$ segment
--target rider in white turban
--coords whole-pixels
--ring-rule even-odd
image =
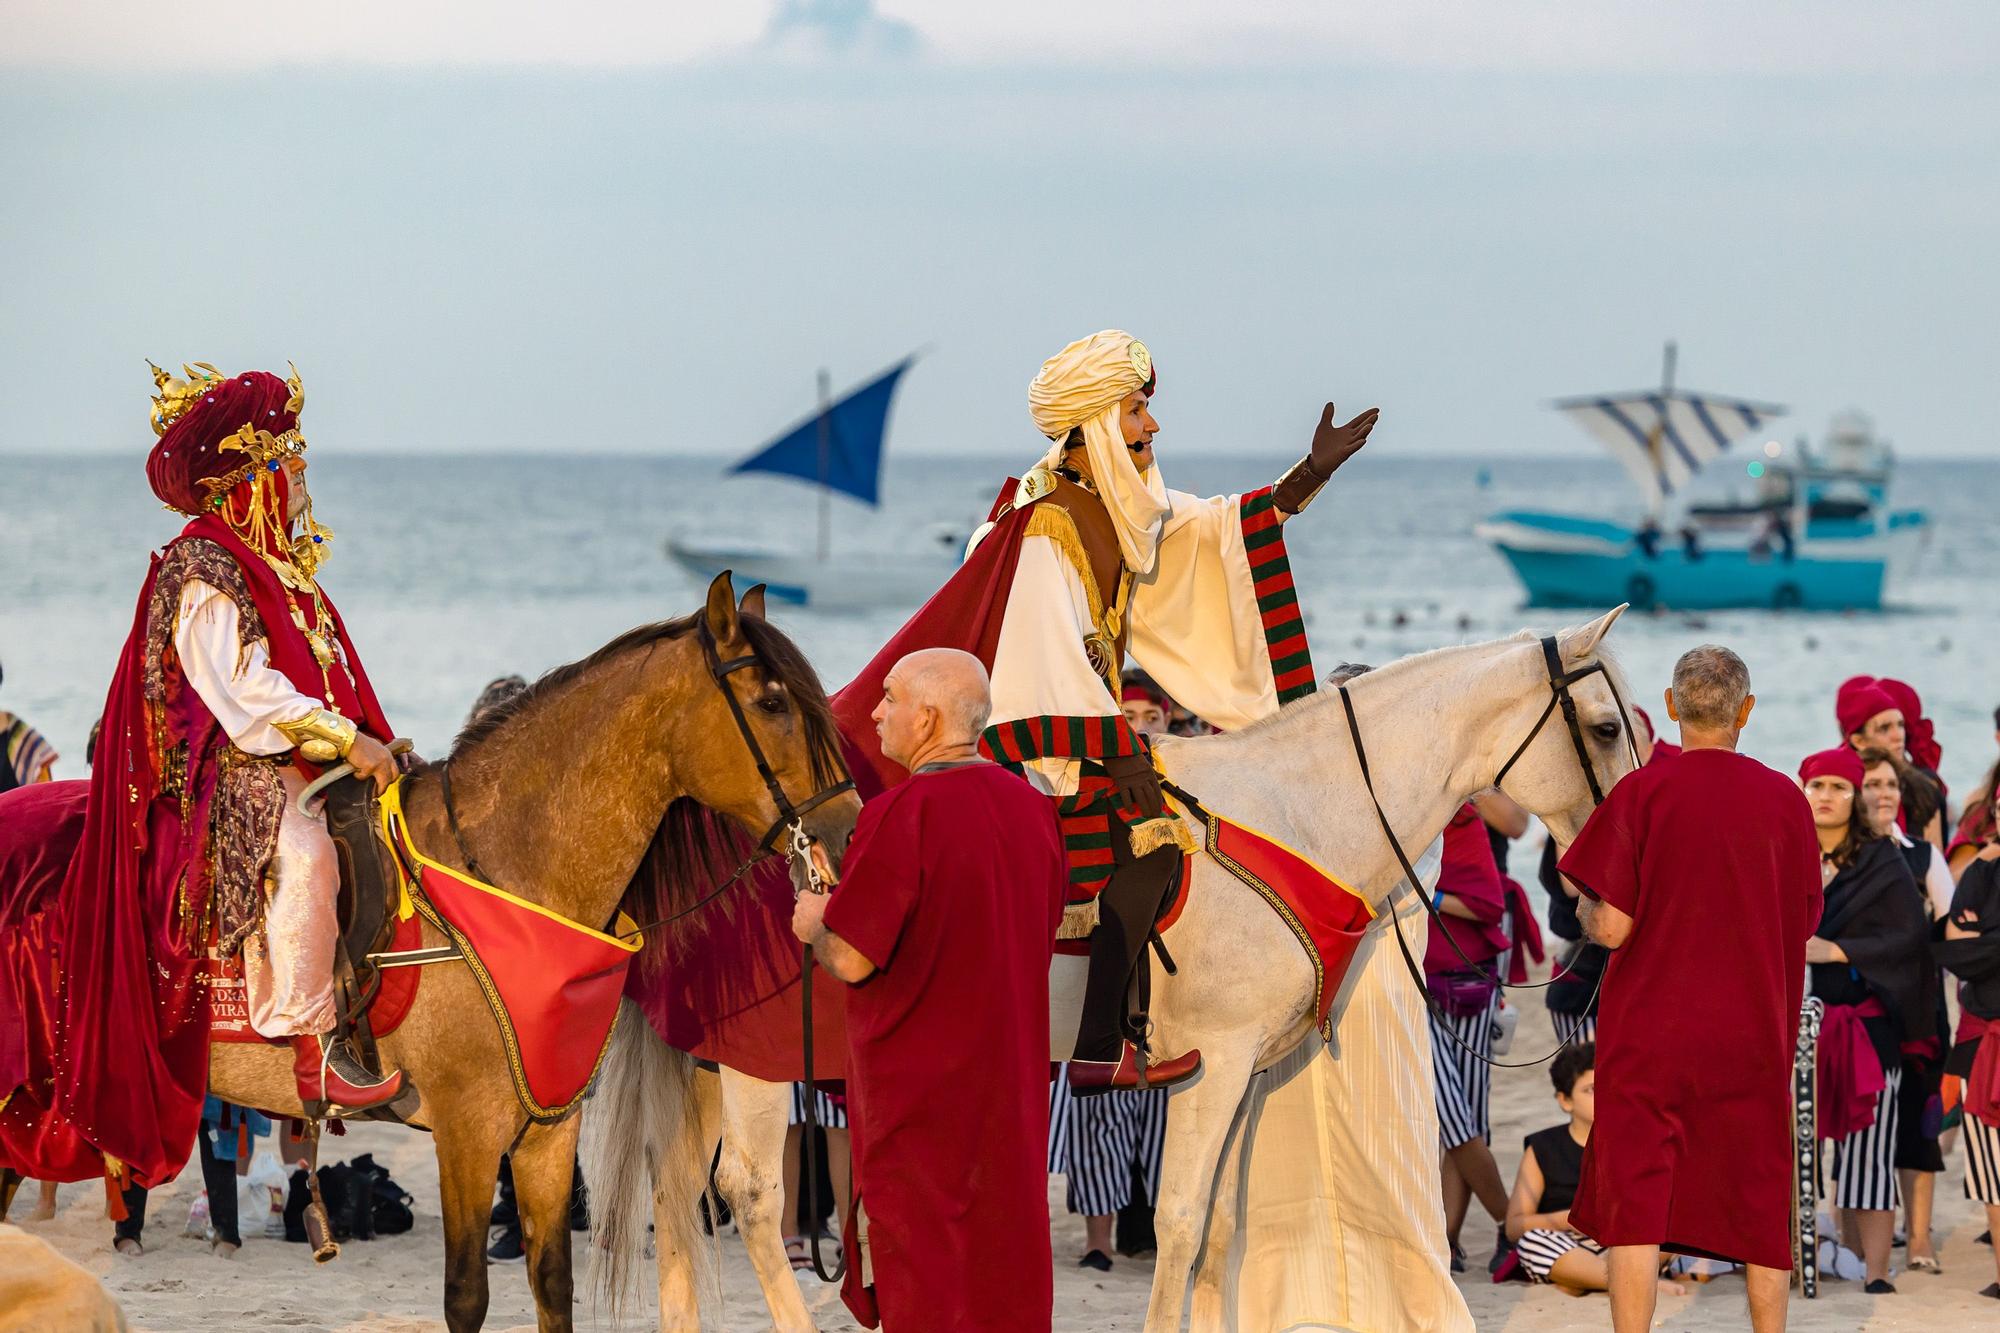
[[[1069,904],[1062,935],[1090,939],[1090,975],[1069,1080],[1079,1095],[1139,1085],[1166,1086],[1198,1073],[1199,1051],[1146,1052],[1145,970],[1136,966],[1182,853],[1195,850],[1186,824],[1166,814],[1151,749],[1122,716],[1120,676],[1127,648],[1172,698],[1225,731],[1249,725],[1313,689],[1313,671],[1284,540],[1284,524],[1366,440],[1377,416],[1372,410],[1341,426],[1325,406],[1308,455],[1275,484],[1242,494],[1206,499],[1167,489],[1153,458],[1155,366],[1147,346],[1127,333],[1109,329],[1071,344],[1044,364],[1028,390],[1033,420],[1052,443],[1039,463],[1004,491],[959,570],[834,700],[844,731],[886,786],[908,775],[875,749],[868,716],[894,663],[912,651],[945,646],[973,653],[990,671],[993,714],[981,746],[994,757],[1019,768],[1054,799],[1069,851]]]

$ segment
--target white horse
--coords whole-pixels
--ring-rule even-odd
[[[1623,608],[1556,636],[1561,666],[1568,675],[1602,661],[1605,670],[1573,681],[1576,729],[1553,707],[1551,671],[1535,635],[1433,651],[1376,670],[1349,685],[1377,796],[1398,841],[1414,857],[1437,837],[1465,800],[1491,785],[1516,752],[1505,790],[1567,845],[1594,807],[1593,786],[1605,791],[1632,766],[1628,720],[1599,645]],[[717,1183],[733,1209],[778,1331],[804,1333],[814,1327],[782,1251],[780,1167],[789,1089],[727,1071],[697,1077],[690,1058],[667,1049],[634,1012],[621,1024],[584,1124],[586,1166],[599,1233],[593,1249],[598,1286],[617,1302],[644,1236],[647,1177],[658,1247],[660,1327],[698,1329],[695,1205],[719,1136],[722,1147]],[[1145,1328],[1158,1333],[1179,1329],[1198,1255],[1227,1248],[1225,1209],[1209,1221],[1221,1158],[1253,1074],[1282,1060],[1315,1034],[1315,970],[1290,930],[1256,893],[1205,857],[1197,857],[1186,906],[1169,936],[1177,974],[1153,976],[1154,1049],[1167,1056],[1195,1046],[1203,1052],[1203,1073],[1171,1098],[1156,1228],[1159,1254]],[[1275,718],[1231,735],[1161,741],[1159,755],[1170,779],[1213,811],[1295,847],[1377,906],[1390,905],[1406,878],[1363,786],[1346,714],[1336,693],[1327,691],[1288,706]],[[1051,1033],[1074,1033],[1073,1015],[1057,1015]],[[1428,1085],[1425,1066],[1406,1073]],[[1435,1144],[1409,1145],[1428,1158]]]

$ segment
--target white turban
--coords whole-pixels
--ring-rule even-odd
[[[1154,372],[1148,348],[1127,332],[1106,330],[1072,343],[1045,363],[1029,387],[1030,408],[1037,428],[1055,442],[1042,462],[1051,467],[1061,463],[1066,437],[1080,426],[1092,477],[1116,531],[1125,564],[1138,576],[1150,572],[1163,522],[1170,508],[1157,465],[1141,473],[1125,443],[1120,425],[1123,399],[1152,381]]]

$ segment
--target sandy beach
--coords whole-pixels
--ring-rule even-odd
[[[53,1221],[27,1222],[32,1187],[17,1200],[13,1219],[101,1278],[139,1330],[230,1332],[275,1329],[333,1333],[405,1333],[442,1328],[443,1235],[435,1201],[437,1172],[427,1136],[392,1126],[359,1124],[344,1138],[327,1141],[327,1161],[371,1151],[416,1198],[414,1230],[406,1234],[346,1244],[334,1263],[315,1268],[303,1247],[263,1238],[260,1219],[246,1219],[243,1251],[227,1262],[210,1257],[206,1243],[179,1235],[201,1177],[193,1168],[150,1200],[145,1254],[132,1260],[112,1253],[101,1188],[95,1182],[64,1186]],[[1901,1274],[1896,1297],[1866,1297],[1855,1282],[1826,1281],[1816,1301],[1792,1300],[1790,1327],[1812,1333],[1910,1329],[1969,1329],[1991,1325],[2000,1311],[1976,1292],[1994,1278],[1990,1254],[1975,1241],[1985,1224],[1961,1189],[1962,1152],[1953,1152],[1937,1190],[1937,1239],[1944,1275]],[[1150,1261],[1121,1259],[1108,1275],[1075,1267],[1083,1236],[1081,1219],[1062,1212],[1063,1180],[1049,1181],[1056,1264],[1056,1333],[1140,1329],[1152,1273]],[[1459,1279],[1481,1333],[1547,1333],[1609,1329],[1608,1309],[1602,1296],[1572,1297],[1552,1287],[1488,1283],[1482,1272]],[[1539,1069],[1496,1071],[1493,1100],[1496,1153],[1510,1184],[1522,1136],[1557,1120],[1545,1073]],[[1657,1328],[1700,1331],[1744,1327],[1742,1280],[1727,1276],[1662,1299]],[[721,1245],[725,1309],[715,1326],[733,1333],[769,1327],[740,1241],[730,1232]],[[488,1329],[532,1329],[535,1323],[523,1265],[492,1266]],[[1530,1058],[1546,1050],[1551,1035],[1536,991],[1521,993],[1524,1009],[1514,1058]],[[806,1298],[823,1331],[857,1329],[832,1288],[803,1275]],[[1474,1218],[1465,1225],[1465,1245],[1479,1270],[1491,1247],[1489,1224]],[[577,1305],[578,1327],[613,1328],[584,1297]],[[652,1328],[651,1290],[623,1328]]]

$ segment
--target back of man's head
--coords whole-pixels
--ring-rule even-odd
[[[974,743],[985,729],[990,712],[990,683],[986,669],[976,656],[958,649],[936,648],[911,653],[899,662],[896,669],[915,704],[937,711],[940,742],[951,745]]]
[[[1705,644],[1684,652],[1675,665],[1672,682],[1672,696],[1676,714],[1685,732],[1689,730],[1711,733],[1734,733],[1745,700],[1750,694],[1750,678],[1747,666],[1736,653],[1719,645]]]

